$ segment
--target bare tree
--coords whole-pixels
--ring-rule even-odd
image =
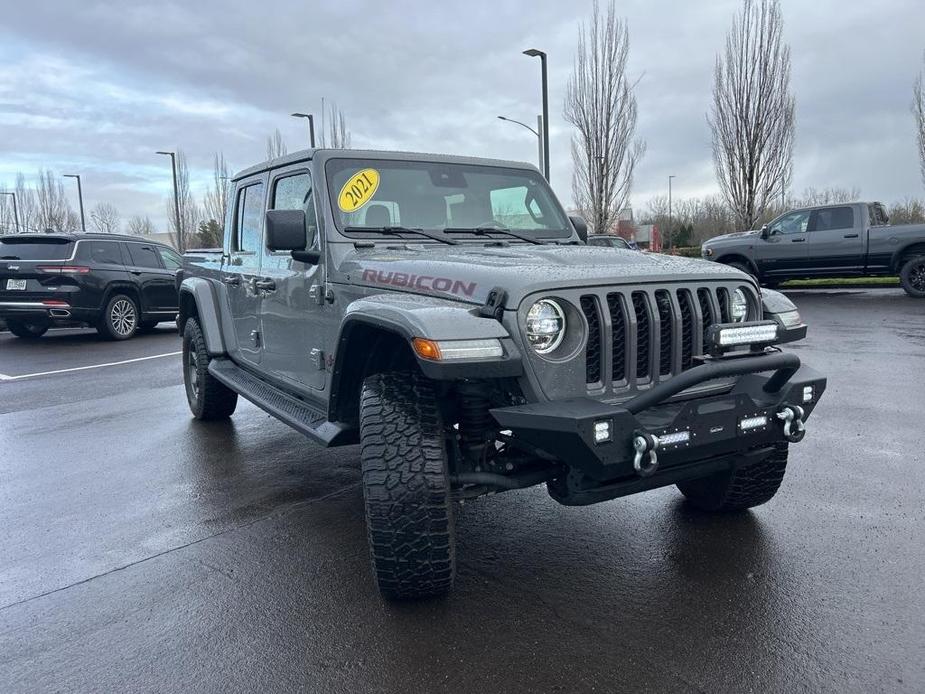
[[[850,189],[835,187],[824,188],[820,190],[813,187],[807,187],[803,192],[801,196],[790,201],[790,206],[795,208],[800,207],[806,207],[855,202],[859,201],[861,197],[861,190],[856,187]]]
[[[155,233],[155,226],[148,216],[135,215],[129,218],[126,228],[128,234],[140,236],[146,236]]]
[[[175,206],[173,196],[169,198],[167,206],[170,240],[172,245],[179,250],[184,250],[187,246],[187,240],[192,238],[195,233],[199,221],[200,211],[191,193],[188,166],[185,153],[177,148],[176,153],[177,181],[177,196],[179,200],[179,207],[180,229],[177,229]]]
[[[346,121],[344,113],[338,108],[336,104],[331,104],[329,107],[327,123],[327,134],[325,134],[325,129],[323,125],[322,130],[320,143],[322,148],[328,147],[334,149],[346,149],[350,148],[351,133],[346,126]]]
[[[272,135],[267,137],[266,146],[266,157],[268,160],[284,156],[288,153],[288,150],[283,139],[281,131],[277,128]]]
[[[925,70],[919,72],[913,88],[913,98],[912,109],[915,120],[918,154],[920,169],[923,185],[925,185]]]
[[[790,91],[790,50],[782,39],[783,23],[779,0],[745,0],[741,12],[737,14],[727,35],[724,55],[717,56],[714,73],[713,102],[708,121],[711,127],[714,165],[722,194],[733,211],[739,228],[752,229],[769,204],[782,197],[791,181],[795,115],[795,101]]]
[[[637,105],[634,90],[627,77],[629,40],[627,24],[618,18],[613,0],[608,5],[606,17],[602,17],[598,4],[595,0],[590,26],[582,25],[579,30],[579,43],[572,76],[568,83],[563,117],[579,131],[572,137],[572,155],[574,167],[572,186],[575,203],[595,233],[606,233],[628,199],[635,167],[645,151],[645,143],[635,136],[637,117]]]
[[[203,205],[206,219],[215,221],[218,225],[219,230],[223,232],[228,206],[228,191],[229,167],[222,153],[216,153],[214,157],[213,178],[213,188],[206,193]]]
[[[79,218],[72,210],[66,196],[62,182],[51,170],[40,170],[37,175],[36,196],[36,217],[34,221],[40,231],[73,231],[79,229]]]
[[[120,213],[116,207],[110,203],[99,203],[90,211],[90,218],[92,223],[96,230],[102,233],[118,233],[120,229],[121,219]]]
[[[907,197],[902,200],[895,202],[888,206],[888,214],[890,223],[895,225],[904,224],[920,224],[925,223],[925,205],[921,200],[911,197]]]

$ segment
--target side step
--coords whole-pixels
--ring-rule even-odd
[[[325,413],[316,407],[287,393],[263,380],[235,364],[230,359],[212,358],[208,368],[209,372],[222,383],[276,418],[323,446],[335,446],[353,442],[356,437],[356,432],[339,423],[329,422]]]

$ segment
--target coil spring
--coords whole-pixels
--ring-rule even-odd
[[[461,446],[465,454],[480,460],[487,445],[494,440],[495,435],[493,421],[489,413],[490,401],[484,386],[476,383],[461,383],[458,388],[460,415],[459,430]]]

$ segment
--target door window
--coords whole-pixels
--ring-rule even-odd
[[[167,269],[172,271],[179,270],[182,266],[182,259],[180,255],[169,249],[158,247],[158,252],[164,265]]]
[[[850,206],[842,207],[828,208],[817,210],[815,214],[815,218],[814,231],[836,230],[853,228],[854,224],[854,213]]]
[[[309,172],[303,172],[283,177],[275,181],[271,209],[278,210],[301,210],[305,211],[306,229],[308,241],[307,248],[315,247],[317,224],[315,207],[312,192],[312,180]]]
[[[779,234],[801,234],[806,233],[810,216],[810,211],[807,210],[794,212],[784,216],[773,222],[769,229],[770,235]]]
[[[94,264],[101,265],[105,264],[112,265],[123,265],[123,259],[118,243],[114,242],[100,241],[85,241],[80,243],[80,257]]]
[[[239,189],[236,208],[237,212],[232,252],[237,253],[256,253],[260,244],[264,199],[264,184],[261,182]]]
[[[127,247],[134,266],[145,268],[155,268],[160,269],[161,265],[157,254],[152,246],[136,243],[127,243]]]

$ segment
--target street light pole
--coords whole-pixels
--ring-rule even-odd
[[[63,177],[68,177],[75,178],[77,181],[79,202],[81,221],[81,228],[83,233],[86,233],[83,198],[82,197],[82,191],[80,175],[74,175],[64,174]]]
[[[543,122],[541,114],[537,116],[537,130],[536,130],[522,122],[499,115],[497,118],[503,121],[514,123],[524,127],[536,136],[538,140],[538,165],[542,173],[544,165],[543,156],[544,151],[543,146],[543,140],[541,134],[543,127]]]
[[[672,251],[672,179],[676,177],[675,175],[669,175],[668,180],[668,202],[669,208],[668,217],[669,217],[667,234],[668,238],[668,250]]]
[[[309,123],[310,137],[310,145],[313,149],[315,146],[315,134],[313,116],[314,115],[310,114],[296,112],[291,114],[292,117],[303,118],[307,118]]]
[[[549,123],[548,100],[547,56],[546,53],[537,49],[529,49],[523,52],[526,55],[532,57],[539,57],[541,61],[543,110],[542,117],[543,125],[542,129],[543,135],[543,172],[548,182],[550,178],[549,145]]]
[[[174,193],[175,209],[175,220],[177,232],[177,238],[178,250],[182,253],[185,249],[185,241],[183,231],[181,227],[179,205],[179,198],[177,180],[176,157],[175,152],[161,151],[155,153],[162,155],[170,156],[171,160]]]
[[[13,206],[14,220],[16,228],[17,233],[21,233],[21,229],[19,221],[17,204],[16,197],[16,193],[12,192],[0,191],[0,195],[8,195],[12,197],[13,202]]]

